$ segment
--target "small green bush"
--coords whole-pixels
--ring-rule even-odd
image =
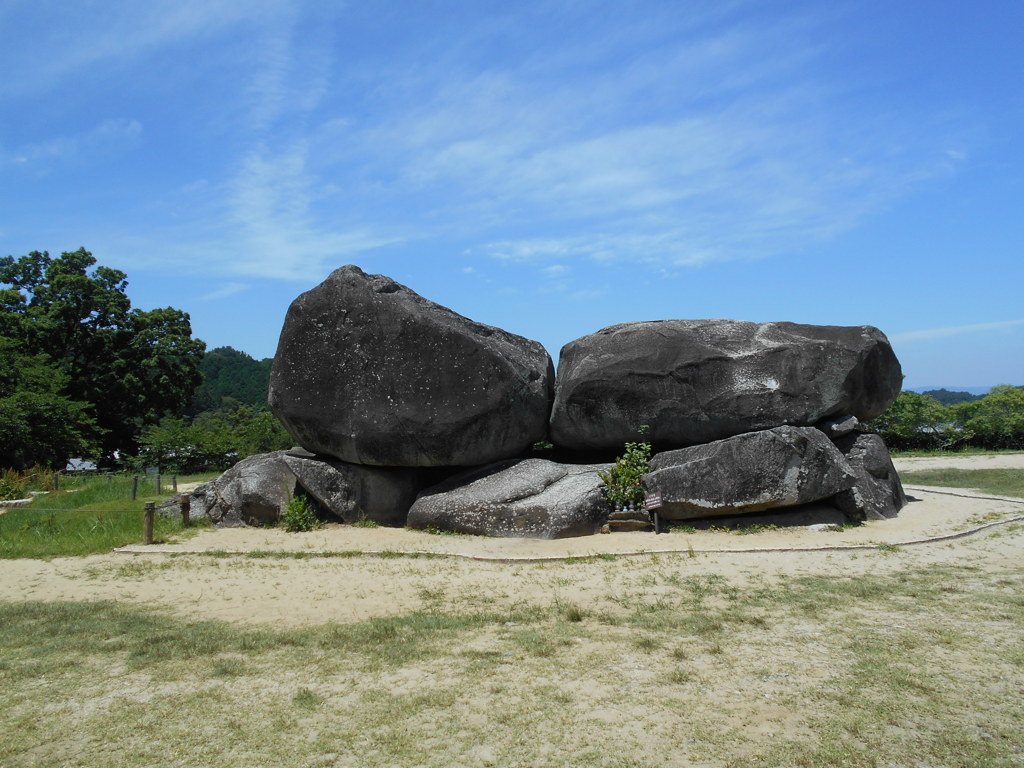
[[[314,511],[308,502],[306,496],[294,496],[282,516],[281,522],[288,532],[303,532],[310,531],[316,528],[319,522]]]
[[[623,504],[638,503],[643,500],[644,496],[641,480],[648,471],[652,448],[651,443],[638,441],[625,444],[625,453],[618,458],[608,471],[598,471],[598,475],[605,484],[603,490],[605,498],[612,504]],[[637,431],[641,436],[649,429],[648,425],[643,425]]]

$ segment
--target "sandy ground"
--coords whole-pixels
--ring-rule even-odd
[[[784,575],[864,573],[946,562],[1003,570],[1017,566],[1024,555],[1024,526],[1007,522],[1024,516],[1024,500],[994,498],[966,490],[906,487],[913,500],[894,520],[869,522],[858,528],[828,532],[794,528],[743,535],[727,533],[620,533],[551,541],[436,535],[399,529],[371,529],[332,525],[309,533],[289,534],[277,529],[207,529],[193,537],[148,547],[137,545],[115,553],[79,558],[0,561],[0,600],[116,600],[162,607],[192,618],[218,618],[240,622],[291,626],[328,621],[356,621],[375,616],[394,615],[422,607],[425,595],[442,593],[465,604],[482,595],[499,604],[561,600],[587,601],[596,592],[617,588],[652,568],[722,576],[735,583]],[[1024,468],[1024,454],[1015,455],[901,459],[897,466],[902,470],[939,466]],[[216,553],[303,553],[306,557],[209,556]],[[564,557],[607,556],[583,563],[565,562]],[[443,557],[388,557],[396,553],[430,553]],[[900,545],[898,555],[888,547],[878,545]]]

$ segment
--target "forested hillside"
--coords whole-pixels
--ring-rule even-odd
[[[200,363],[199,368],[203,378],[186,412],[187,416],[194,416],[204,411],[216,410],[235,403],[261,409],[266,407],[268,385],[272,358],[256,360],[246,353],[228,346],[216,348],[207,352]]]

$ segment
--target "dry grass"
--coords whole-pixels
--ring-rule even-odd
[[[889,765],[1016,766],[1024,759],[1024,588],[1019,569],[899,563],[876,552],[880,568],[857,577],[784,574],[738,581],[713,573],[694,573],[688,556],[515,567],[517,579],[544,583],[547,596],[494,593],[442,579],[423,580],[411,610],[358,622],[280,629],[187,619],[113,603],[10,603],[0,605],[0,766],[448,766],[452,765],[617,766],[885,766]],[[110,579],[173,578],[190,569],[223,568],[224,560],[186,558],[124,562]],[[395,560],[382,564],[394,580],[413,579],[441,563]],[[246,560],[237,567],[287,569],[289,562]],[[594,588],[584,600],[576,587],[585,582]]]

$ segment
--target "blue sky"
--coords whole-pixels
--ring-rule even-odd
[[[885,2],[493,2],[489,0],[322,3],[277,0],[5,1],[0,18],[0,255],[88,248],[102,263],[128,272],[130,298],[139,307],[174,306],[191,313],[195,333],[211,347],[229,345],[259,357],[272,355],[288,303],[344,263],[389,276],[469,317],[538,340],[556,357],[562,344],[613,323],[643,319],[720,317],[845,325],[874,324],[888,334],[906,373],[906,386],[1024,384],[1024,54],[1019,50],[1024,4],[1016,0]]]

